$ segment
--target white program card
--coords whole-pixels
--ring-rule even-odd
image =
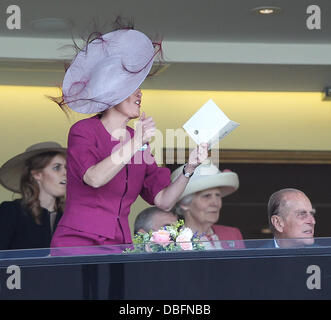
[[[233,121],[228,118],[220,108],[216,105],[212,99],[209,99],[183,126],[183,127],[192,139],[198,144],[206,141],[209,145],[209,149],[216,143],[220,141],[237,127],[239,126],[239,123]]]

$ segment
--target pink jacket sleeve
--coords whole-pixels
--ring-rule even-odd
[[[102,160],[97,149],[96,144],[96,140],[94,136],[94,132],[92,130],[88,130],[88,128],[80,123],[76,123],[70,130],[68,137],[68,165],[70,165],[73,173],[75,174],[78,179],[82,180],[84,175],[89,168]]]
[[[141,197],[147,202],[152,205],[154,205],[154,200],[156,196],[160,191],[169,186],[171,182],[170,177],[170,169],[163,167],[158,167],[155,161],[151,164],[146,164],[146,172],[143,187],[140,193]]]

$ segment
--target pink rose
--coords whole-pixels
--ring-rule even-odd
[[[181,234],[183,235],[179,235],[176,239],[176,242],[179,243],[180,247],[184,250],[192,250],[193,246],[192,247],[192,242],[187,237],[185,234]]]
[[[151,237],[150,241],[164,246],[170,243],[170,232],[166,230],[160,230],[152,233],[152,237]]]

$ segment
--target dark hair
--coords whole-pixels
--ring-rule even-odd
[[[22,196],[22,205],[32,216],[34,220],[37,224],[41,224],[41,215],[42,209],[39,198],[40,190],[38,184],[32,175],[32,171],[34,170],[38,171],[44,169],[51,161],[56,155],[61,155],[66,159],[66,154],[56,151],[52,151],[39,154],[29,159],[25,162],[25,166],[21,177],[20,184],[20,189]],[[65,196],[56,198],[55,205],[55,211],[61,210],[63,212],[65,203]]]

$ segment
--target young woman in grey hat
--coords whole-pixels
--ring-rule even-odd
[[[66,149],[54,142],[42,142],[34,145],[28,148],[25,152],[18,155],[6,162],[0,169],[0,182],[3,187],[16,193],[20,193],[22,198],[12,201],[6,201],[0,204],[0,250],[39,248],[48,248],[50,245],[51,238],[64,209],[66,185]]]

